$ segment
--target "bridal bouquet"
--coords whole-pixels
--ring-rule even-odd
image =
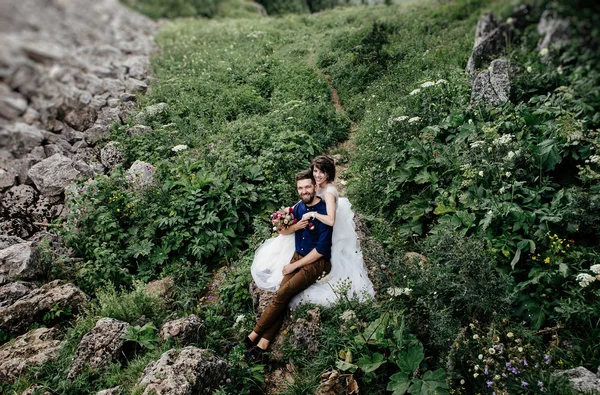
[[[280,231],[298,222],[296,218],[294,218],[293,211],[293,207],[287,207],[279,210],[271,214],[271,220],[273,227],[273,231]]]

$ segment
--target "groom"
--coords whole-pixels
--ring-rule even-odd
[[[316,184],[311,171],[307,170],[296,174],[296,182],[297,190],[301,200],[294,208],[294,218],[304,218],[305,213],[313,213],[306,217],[312,217],[312,227],[309,227],[309,219],[303,219],[283,230],[279,234],[295,234],[295,251],[290,263],[284,266],[283,271],[284,276],[273,300],[268,304],[250,335],[242,341],[248,349],[248,353],[254,361],[259,360],[281,327],[286,313],[288,304],[293,297],[307,288],[331,270],[332,227],[324,224],[313,218],[316,213],[327,215],[325,203],[322,199],[316,196]]]

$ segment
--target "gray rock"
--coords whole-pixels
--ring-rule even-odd
[[[0,190],[4,190],[4,189],[12,187],[16,182],[17,174],[12,171],[10,171],[10,172],[0,168]]]
[[[22,239],[18,237],[0,234],[0,250],[3,249],[7,248],[13,245],[18,244],[25,243],[25,240]]]
[[[507,42],[507,36],[510,30],[510,26],[504,22],[499,23],[493,14],[489,13],[481,17],[477,24],[475,41],[472,52],[467,64],[467,70],[470,75],[474,75],[477,69],[481,67],[487,61],[504,50]]]
[[[164,342],[170,339],[174,339],[185,345],[192,343],[197,343],[204,330],[204,325],[201,319],[192,314],[192,315],[165,323],[160,331],[160,339]]]
[[[117,395],[121,393],[121,386],[117,386],[109,389],[107,389],[97,392],[96,395]]]
[[[28,208],[34,204],[38,197],[38,194],[36,190],[30,186],[26,185],[19,185],[10,189],[5,195],[0,205],[2,206],[9,217],[22,216],[26,214]]]
[[[152,128],[148,126],[142,125],[134,125],[133,127],[128,129],[127,132],[128,135],[144,134],[152,131]]]
[[[150,394],[160,395],[164,394],[177,395],[210,394],[217,389],[226,377],[227,371],[227,362],[215,356],[211,351],[189,346],[179,351],[173,349],[164,353],[159,360],[151,363],[144,370],[133,391],[143,391],[143,395]]]
[[[35,123],[35,122],[39,120],[40,116],[39,112],[33,108],[29,107],[25,112],[22,117],[24,122],[30,125]]]
[[[159,114],[165,111],[168,106],[167,103],[157,103],[159,104],[152,105],[145,108],[139,113],[137,114],[136,119],[136,123],[143,124]]]
[[[592,372],[583,367],[577,367],[577,368],[566,370],[560,371],[556,371],[555,374],[559,376],[564,376],[568,378],[572,386],[576,391],[584,393],[595,393],[600,392],[600,378],[598,377]]]
[[[123,352],[125,341],[123,337],[130,325],[127,323],[111,318],[102,318],[97,322],[95,327],[89,332],[84,335],[78,346],[73,359],[71,368],[66,378],[72,379],[79,375],[86,367],[96,370],[106,367],[107,365],[124,357]]]
[[[0,286],[0,307],[5,307],[10,305],[16,302],[17,300],[26,295],[33,290],[37,288],[36,284],[21,281],[17,281]]]
[[[144,93],[147,91],[148,87],[146,83],[135,78],[130,78],[126,80],[126,86],[128,91],[133,93],[135,94],[140,93]]]
[[[82,308],[88,297],[80,290],[72,284],[65,283],[59,279],[46,284],[39,288],[34,290],[7,307],[0,307],[0,330],[11,333],[21,333],[25,331],[35,323],[41,321],[45,314],[54,310],[57,306],[64,311],[69,308],[73,314],[77,314]]]
[[[569,43],[569,21],[558,17],[557,13],[546,10],[541,17],[537,27],[537,31],[542,37],[539,41],[537,47],[538,50],[546,49],[558,49]]]
[[[27,102],[24,98],[6,97],[0,97],[0,117],[10,120],[17,118],[25,112],[27,108]]]
[[[146,162],[141,161],[137,160],[127,171],[127,178],[134,187],[135,188],[143,188],[154,184],[154,178],[156,170],[154,166]]]
[[[44,273],[44,269],[41,265],[40,260],[35,248],[28,243],[22,243],[13,245],[0,251],[0,284],[5,284],[17,278],[27,280],[32,280],[38,277]]]
[[[61,344],[61,334],[57,329],[49,328],[38,328],[16,338],[14,342],[8,343],[0,347],[0,382],[5,383],[11,383],[22,374],[30,367],[39,365],[58,358]]]
[[[123,163],[124,159],[119,148],[120,143],[111,141],[101,150],[101,162],[107,169],[112,170],[116,166]]]
[[[35,148],[41,145],[44,138],[43,133],[38,129],[25,123],[16,123],[9,128],[4,130],[0,130],[0,149],[3,148],[13,153],[18,158],[19,158],[25,155]]]
[[[290,336],[289,340],[291,345],[297,348],[301,348],[313,353],[317,351],[318,347],[318,337],[320,333],[320,323],[321,325],[320,310],[317,308],[307,311],[310,317],[309,320],[301,319],[296,320],[288,329]]]
[[[81,174],[74,168],[72,160],[60,154],[55,154],[32,167],[28,172],[28,176],[32,179],[38,190],[43,194],[49,196],[53,196],[61,194],[68,185]]]
[[[479,73],[473,82],[471,99],[474,101],[483,101],[495,105],[499,105],[509,100],[510,90],[510,65],[508,60],[502,58],[492,61],[490,68]]]

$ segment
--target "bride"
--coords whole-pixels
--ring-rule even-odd
[[[372,283],[368,277],[355,230],[351,205],[347,198],[340,198],[337,190],[332,183],[335,178],[335,167],[333,159],[327,156],[318,156],[311,163],[311,169],[317,185],[317,195],[326,202],[327,215],[317,214],[314,219],[333,227],[331,258],[331,270],[329,274],[294,297],[290,303],[289,308],[294,309],[302,303],[308,302],[325,306],[333,305],[343,292],[350,298],[357,297],[362,300],[375,294]],[[283,277],[282,269],[290,261],[295,249],[294,233],[287,235],[280,235],[264,242],[256,251],[251,269],[252,277],[260,289],[276,292]]]

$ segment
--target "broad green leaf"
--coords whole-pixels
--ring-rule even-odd
[[[566,278],[568,273],[568,265],[563,262],[562,261],[559,265],[559,271],[562,275],[562,276]]]
[[[342,371],[349,371],[352,373],[354,373],[358,368],[358,366],[341,360],[337,360],[336,363],[336,368],[337,368]]]
[[[542,142],[538,145],[542,166],[545,171],[550,171],[554,169],[556,165],[560,163],[562,159],[559,153],[555,142],[551,139],[547,139]]]
[[[407,351],[401,352],[398,358],[397,364],[401,371],[402,372],[408,375],[412,374],[420,365],[424,358],[423,346],[419,343],[415,344],[412,344]]]
[[[387,386],[387,391],[393,391],[392,395],[401,395],[405,394],[409,387],[411,383],[409,379],[407,374],[399,372],[390,377],[390,381]]]
[[[378,369],[382,364],[386,363],[386,359],[383,355],[379,353],[375,353],[372,358],[368,356],[364,356],[360,358],[357,362],[357,366],[366,373],[372,372]]]
[[[453,213],[457,211],[456,210],[455,207],[450,206],[446,206],[442,204],[439,204],[435,209],[433,213],[436,215],[441,215],[449,213]]]

